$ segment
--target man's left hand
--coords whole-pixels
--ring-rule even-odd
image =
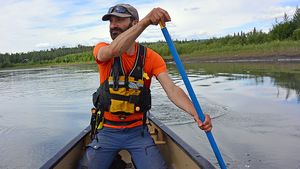
[[[205,118],[205,121],[203,122],[200,120],[198,115],[195,115],[194,118],[198,125],[198,126],[200,129],[205,131],[206,132],[210,132],[212,129],[212,124],[210,116],[208,114],[204,114]]]

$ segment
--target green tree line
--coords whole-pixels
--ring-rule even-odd
[[[48,49],[43,51],[35,51],[24,53],[19,53],[11,54],[7,53],[3,54],[0,54],[0,68],[11,67],[18,65],[20,65],[25,59],[29,59],[29,64],[35,65],[33,64],[38,64],[66,62],[86,61],[90,60],[90,56],[89,53],[93,50],[93,46],[84,46],[79,44],[77,47],[69,47],[51,48],[49,51]]]
[[[185,40],[174,40],[175,46],[179,55],[193,55],[198,56],[213,53],[223,53],[227,51],[237,51],[245,49],[252,50],[254,47],[259,48],[264,48],[268,45],[274,45],[270,48],[275,48],[281,46],[284,42],[288,47],[292,44],[288,42],[294,41],[299,42],[300,38],[300,9],[297,5],[294,15],[290,19],[286,13],[284,15],[284,20],[280,22],[276,19],[268,34],[260,30],[256,30],[256,28],[249,32],[239,32],[219,38],[214,37],[206,40],[193,40],[189,41]],[[29,65],[44,64],[72,63],[93,61],[94,59],[92,52],[94,46],[87,46],[79,45],[76,47],[68,48],[64,47],[58,48],[51,48],[51,50],[41,51],[36,51],[24,53],[19,53],[11,54],[7,53],[3,54],[0,53],[0,68],[14,67],[22,64],[23,59],[29,59]],[[149,43],[145,42],[141,43],[158,53],[163,57],[172,56],[166,42],[162,41],[159,41],[155,43]],[[297,47],[298,43],[292,43]]]
[[[284,41],[300,41],[300,8],[296,7],[296,11],[292,18],[289,18],[285,12],[284,16],[284,20],[280,22],[275,18],[275,22],[269,32],[270,33],[265,33],[261,30],[258,31],[254,26],[253,30],[247,33],[241,31],[233,34],[234,35],[228,35],[224,37],[218,38],[214,37],[210,39],[202,41],[198,40],[186,41],[181,41],[175,40],[174,44],[179,55],[197,55],[221,52],[233,50],[239,50],[251,48],[255,45],[263,47],[270,46],[275,48],[279,45],[284,43],[288,45],[292,43],[281,42]],[[152,49],[163,56],[170,56],[171,53],[166,43],[160,41],[156,43],[145,43],[143,44]],[[298,45],[298,43],[295,44]]]

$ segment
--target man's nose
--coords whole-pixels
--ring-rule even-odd
[[[113,21],[111,21],[110,24],[110,28],[114,28],[118,27],[118,26],[117,22]]]

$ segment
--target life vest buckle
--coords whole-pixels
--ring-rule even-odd
[[[114,80],[113,86],[113,90],[116,91],[120,88],[119,87],[117,83],[118,82]]]
[[[121,120],[125,120],[126,118],[127,117],[123,115],[119,115],[119,117]]]

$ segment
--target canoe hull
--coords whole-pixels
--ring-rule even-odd
[[[151,125],[148,125],[151,134],[153,138],[164,158],[166,162],[169,169],[214,169],[215,167],[208,161],[203,157],[194,149],[187,144],[167,127],[158,120],[154,116],[150,115],[149,117],[149,121]],[[58,169],[76,169],[78,163],[84,154],[85,152],[85,146],[91,142],[90,131],[91,129],[89,125],[77,136],[55,155],[44,164],[41,169],[51,168]],[[129,154],[126,150],[122,150],[119,154],[121,154],[122,158],[125,162],[130,162],[131,158]]]

